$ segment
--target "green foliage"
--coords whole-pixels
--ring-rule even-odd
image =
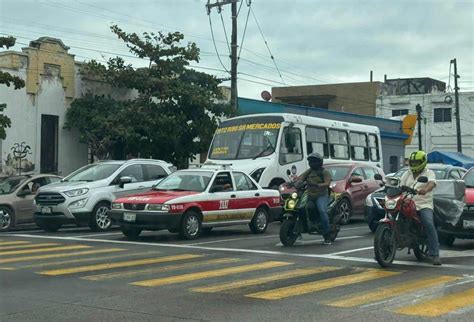
[[[68,112],[68,127],[78,127],[82,134],[89,127],[82,139],[88,142],[103,142],[104,148],[93,148],[101,151],[113,149],[107,142],[111,140],[120,145],[126,155],[131,154],[135,156],[150,157],[167,160],[181,167],[185,166],[192,155],[207,151],[219,117],[231,114],[230,105],[217,103],[222,97],[218,80],[213,76],[189,68],[190,62],[199,62],[199,50],[194,42],[182,46],[183,35],[178,32],[165,34],[161,33],[144,33],[142,37],[134,33],[126,33],[117,26],[112,26],[111,30],[117,37],[125,42],[131,53],[138,57],[150,60],[149,68],[134,68],[119,57],[110,59],[106,66],[92,60],[84,69],[85,74],[100,79],[118,88],[127,88],[138,92],[137,97],[130,101],[119,103],[109,98],[100,98],[100,110],[106,111],[110,108],[109,114],[117,114],[107,119],[111,134],[107,134],[107,129],[94,121],[94,98],[90,96],[80,100],[76,100],[71,109],[79,109],[85,107],[85,112]],[[95,124],[101,129],[93,133],[91,124]]]
[[[14,90],[19,89],[25,87],[25,82],[21,78],[17,77],[5,72],[0,71],[0,84],[4,84],[9,87],[12,83],[14,86]],[[0,139],[6,139],[6,131],[5,129],[11,127],[11,122],[10,118],[3,113],[3,112],[7,105],[3,103],[4,104],[0,104]],[[0,37],[0,48],[6,47],[7,49],[14,46],[16,39],[10,36],[11,37]]]

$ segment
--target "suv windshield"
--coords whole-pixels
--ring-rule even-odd
[[[175,172],[164,179],[152,189],[157,190],[161,190],[184,191],[192,191],[201,192],[205,191],[212,177],[213,173],[211,172],[203,172],[179,171]]]
[[[98,163],[99,164],[91,164],[81,168],[73,173],[66,177],[63,181],[72,181],[70,182],[79,181],[85,181],[90,182],[100,180],[107,178],[113,174],[122,164]]]
[[[336,181],[343,180],[349,172],[350,168],[349,166],[337,166],[329,167],[325,166],[324,168],[330,172],[331,173],[332,181]]]
[[[0,184],[0,195],[10,194],[11,193],[15,191],[19,185],[23,183],[27,178],[26,176],[18,176],[14,177],[9,177],[1,179]]]

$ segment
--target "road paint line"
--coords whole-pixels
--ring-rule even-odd
[[[200,279],[205,279],[214,277],[218,277],[241,273],[265,269],[280,267],[294,264],[293,263],[273,261],[268,261],[262,263],[245,265],[234,267],[201,272],[196,273],[192,273],[174,276],[163,278],[140,281],[134,282],[129,284],[150,287],[166,285],[185,282],[194,281]]]
[[[61,269],[49,270],[38,272],[38,274],[45,275],[54,276],[86,272],[118,268],[139,266],[142,265],[154,264],[167,262],[198,258],[203,257],[203,255],[191,254],[184,254],[180,255],[176,255],[154,258],[143,259],[137,260],[118,262],[110,263],[104,263],[100,264],[83,266]]]
[[[169,265],[155,268],[123,272],[92,275],[83,277],[81,279],[98,281],[99,280],[106,280],[118,278],[125,278],[142,275],[148,274],[179,270],[180,269],[186,269],[218,264],[223,264],[234,263],[242,261],[242,259],[234,258],[222,258],[220,259],[216,259],[204,261],[193,262],[182,264]]]
[[[0,271],[1,270],[11,271],[16,270],[15,268],[11,267],[0,267]]]
[[[8,246],[0,247],[0,250],[21,249],[22,248],[33,248],[51,246],[56,246],[61,244],[55,243],[40,243],[38,244],[26,244],[12,246]]]
[[[275,273],[271,274],[261,277],[250,279],[245,279],[232,282],[213,285],[209,286],[201,287],[191,288],[191,291],[198,292],[208,293],[212,293],[252,286],[260,285],[265,283],[289,279],[297,277],[312,275],[336,270],[341,269],[338,267],[334,267],[328,266],[326,267],[321,267],[310,269],[298,269],[291,271]]]
[[[50,239],[74,241],[85,242],[93,242],[113,244],[132,245],[159,247],[204,250],[237,253],[242,253],[285,256],[294,257],[315,258],[333,260],[364,263],[376,263],[373,258],[356,257],[325,254],[292,253],[280,251],[275,251],[255,249],[235,248],[218,247],[196,246],[185,244],[161,243],[142,242],[119,240],[111,240],[87,238],[78,238],[55,236],[40,236],[24,234],[16,234],[11,236],[26,238],[31,238]],[[448,264],[444,264],[441,266],[434,266],[429,263],[414,261],[394,261],[394,265],[410,266],[429,267],[433,269],[441,269],[448,268],[474,271],[474,266],[470,265]]]
[[[0,264],[20,262],[28,261],[33,260],[39,260],[55,258],[78,256],[96,254],[114,252],[120,251],[124,251],[124,249],[118,248],[107,248],[105,249],[100,249],[85,251],[66,253],[39,255],[21,257],[17,257],[0,259]]]
[[[474,305],[474,287],[465,291],[454,293],[430,300],[423,300],[417,304],[407,306],[394,310],[396,313],[415,316],[430,317],[436,317],[447,314],[466,307]]]
[[[15,245],[27,244],[31,244],[31,242],[27,241],[10,241],[6,242],[0,242],[0,246]]]
[[[73,245],[71,246],[66,246],[54,247],[35,249],[20,250],[10,251],[6,251],[0,252],[0,255],[13,255],[28,254],[32,253],[51,252],[69,250],[83,249],[86,248],[92,248],[92,246],[82,245]]]
[[[349,230],[354,230],[367,229],[367,232],[369,232],[369,229],[367,225],[363,225],[361,226],[352,227],[346,228],[341,228],[340,232],[343,232]]]
[[[300,245],[309,245],[316,244],[324,242],[324,239],[318,239],[306,240],[302,239],[304,240],[298,240],[295,242],[295,246]],[[340,237],[335,240],[345,240],[350,239],[363,238],[363,236],[348,236],[346,237]],[[280,242],[275,245],[275,246],[280,247],[286,247]]]
[[[406,281],[399,285],[383,287],[371,292],[365,292],[335,301],[327,301],[326,305],[340,307],[352,307],[366,304],[394,297],[399,295],[448,283],[460,279],[460,277],[450,276],[435,276],[437,277],[411,281]]]
[[[354,274],[306,283],[299,284],[281,288],[249,294],[245,296],[247,297],[270,300],[276,300],[304,294],[317,292],[322,290],[359,283],[363,282],[392,276],[400,274],[402,272],[396,272],[384,270],[377,270],[373,269],[365,272]]]
[[[77,263],[95,261],[102,261],[112,259],[131,257],[144,256],[157,255],[161,253],[158,251],[146,251],[148,252],[131,253],[109,256],[94,257],[77,259],[71,260],[51,262],[28,265],[14,267],[17,269],[21,269],[34,268],[52,266],[58,266],[66,264],[70,264]]]
[[[344,251],[337,252],[328,254],[329,255],[340,255],[350,253],[373,249],[373,246],[368,246],[370,247],[365,247],[361,248],[348,250]]]
[[[186,244],[184,245],[202,245],[207,244],[220,243],[234,241],[241,241],[266,238],[272,238],[280,236],[278,235],[269,235],[267,236],[252,237],[242,238],[237,238],[222,240],[209,241],[196,243]]]
[[[123,233],[122,232],[113,232],[115,233],[110,233],[94,234],[82,235],[74,236],[70,236],[68,237],[75,238],[92,237],[101,236],[119,235],[123,235]]]

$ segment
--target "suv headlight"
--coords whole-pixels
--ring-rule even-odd
[[[69,197],[75,197],[80,196],[85,194],[90,190],[86,188],[82,188],[80,189],[76,189],[63,192]]]
[[[266,168],[260,168],[251,173],[251,177],[258,183],[265,169]]]
[[[76,209],[81,208],[85,206],[88,200],[86,197],[85,199],[81,199],[73,202],[68,206],[70,209]]]
[[[151,211],[168,211],[170,210],[170,206],[165,204],[148,204],[147,209]]]
[[[372,195],[369,195],[366,197],[365,204],[368,207],[373,207],[373,204]]]
[[[122,203],[119,203],[113,202],[111,206],[111,209],[122,209]]]

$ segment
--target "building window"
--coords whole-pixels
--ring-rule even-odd
[[[327,137],[326,130],[322,128],[306,127],[306,140],[307,152],[308,154],[313,153],[318,153],[326,158],[329,157],[329,151],[327,141]]]
[[[434,122],[436,123],[447,122],[451,122],[451,108],[435,108],[434,111]]]
[[[350,136],[351,154],[352,159],[357,160],[369,160],[367,138],[365,134],[361,133],[350,132]]]
[[[396,109],[392,110],[392,117],[395,117],[404,115],[408,115],[409,110],[407,109]]]
[[[389,160],[390,166],[390,173],[394,173],[398,171],[399,166],[398,165],[398,157],[396,156],[390,156]]]
[[[349,159],[348,139],[347,132],[343,131],[335,130],[329,130],[330,156],[335,159]]]

